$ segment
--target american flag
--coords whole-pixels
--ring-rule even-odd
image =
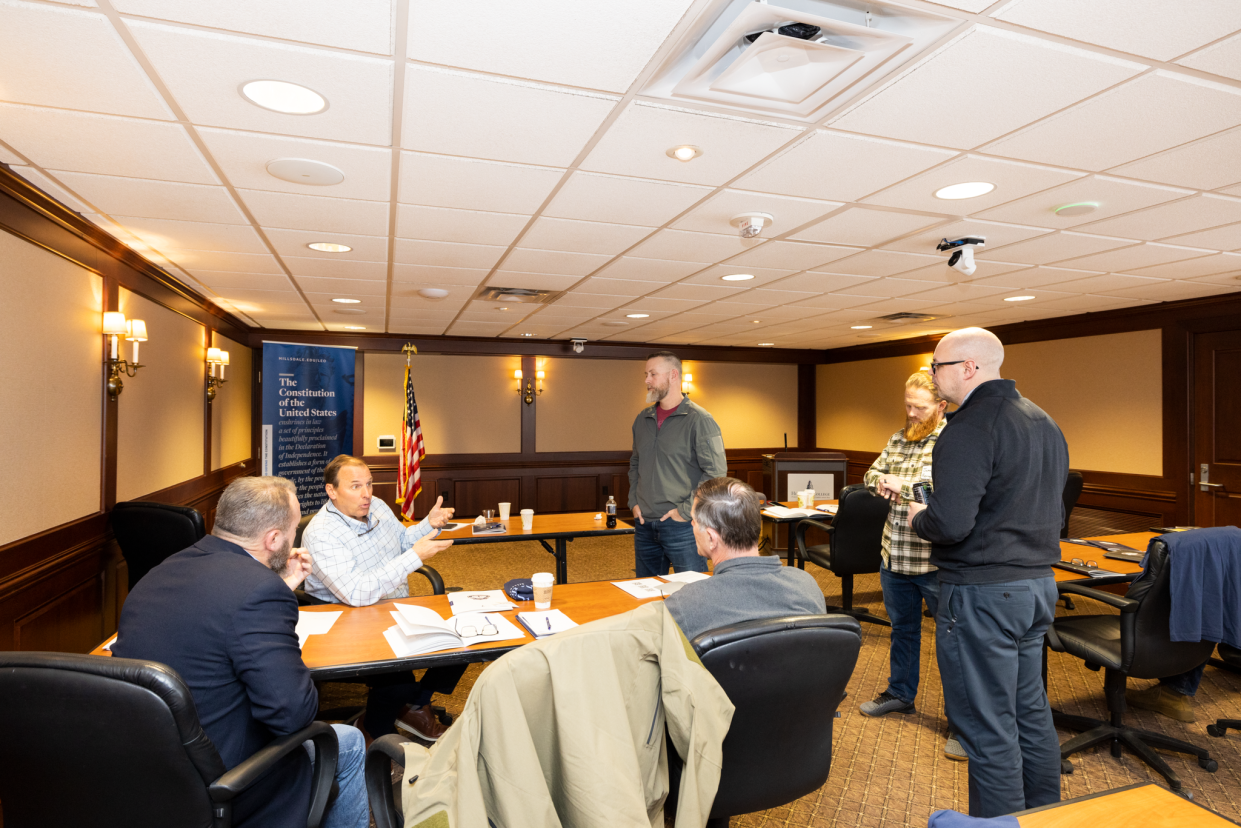
[[[410,366],[407,361],[405,376],[405,406],[398,480],[398,495],[403,498],[402,515],[411,521],[414,517],[416,496],[422,492],[420,464],[426,453],[412,380]]]

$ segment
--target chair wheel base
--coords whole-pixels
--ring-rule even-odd
[[[1210,736],[1218,738],[1225,736],[1227,728],[1223,727],[1218,727],[1212,723],[1211,725],[1207,725],[1207,731]]]
[[[1070,760],[1061,758],[1061,768],[1060,773],[1063,775],[1070,775],[1075,771],[1075,767]]]
[[[1200,767],[1208,772],[1213,773],[1217,772],[1218,768],[1218,762],[1213,759],[1204,760],[1200,759],[1198,763]]]

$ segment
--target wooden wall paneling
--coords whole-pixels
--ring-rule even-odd
[[[0,650],[28,649],[51,649],[85,653],[99,644],[104,634],[104,614],[105,594],[111,586],[105,582],[105,567],[103,563],[108,537],[101,533],[44,560],[15,577],[0,582]]]
[[[364,421],[365,379],[365,361],[363,352],[359,350],[355,354],[354,402],[353,423],[353,442],[351,450],[352,456],[361,457],[365,455],[367,447],[365,443]],[[398,450],[401,443],[398,438]]]
[[[119,399],[114,399],[107,393],[106,386],[109,370],[105,362],[110,353],[106,338],[100,334],[100,362],[101,368],[100,393],[103,399],[104,424],[103,428],[101,506],[101,510],[107,512],[115,505],[117,489],[119,422]],[[103,280],[103,299],[105,311],[116,311],[119,306],[119,288],[117,282],[106,275]]]
[[[13,649],[23,651],[83,652],[93,648],[103,639],[103,572],[96,572],[80,583],[60,592],[48,602],[15,620],[13,624]]]
[[[484,508],[496,509],[499,502],[518,503],[522,480],[518,477],[505,477],[484,479],[454,479],[453,499],[457,513],[467,516],[478,515]]]
[[[798,394],[797,398],[798,412],[798,429],[796,449],[800,451],[815,451],[817,442],[817,391],[816,387],[817,373],[816,366],[812,364],[798,364]]]
[[[536,513],[565,512],[583,512],[598,511],[603,508],[600,502],[601,490],[600,477],[596,475],[576,475],[572,476],[542,476],[534,478],[536,493],[534,509]]]

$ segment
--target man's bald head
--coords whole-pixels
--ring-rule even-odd
[[[977,326],[951,332],[942,338],[935,349],[934,362],[938,365],[935,375],[936,383],[944,397],[955,404],[961,404],[969,393],[980,384],[1000,378],[1000,368],[1003,362],[1004,352],[1002,342],[991,332]]]

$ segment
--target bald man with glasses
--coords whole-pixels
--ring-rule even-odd
[[[1057,594],[1050,564],[1060,559],[1059,533],[1063,520],[1062,493],[1068,470],[1068,447],[1053,419],[1017,391],[1015,382],[999,377],[1004,354],[999,338],[982,328],[967,328],[947,334],[937,345],[931,368],[942,397],[960,406],[951,414],[932,452],[933,490],[926,505],[909,504],[909,524],[919,537],[932,543],[930,562],[939,570],[940,596],[936,625],[937,658],[948,716],[969,759],[970,816],[993,817],[1060,801],[1060,749],[1041,677],[1043,636],[1053,619]]]

